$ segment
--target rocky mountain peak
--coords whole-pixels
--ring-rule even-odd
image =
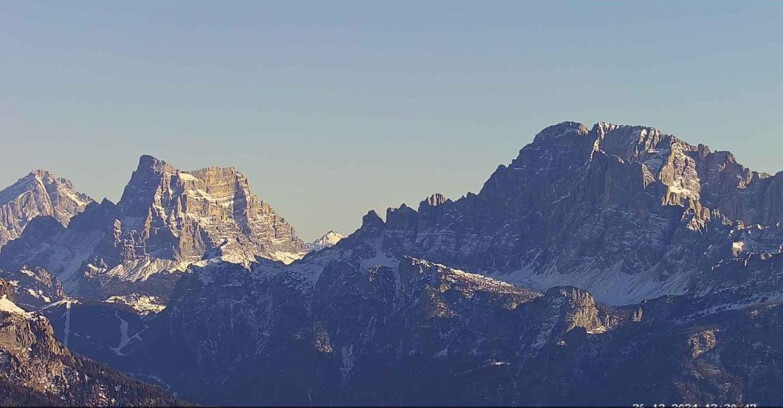
[[[0,205],[6,205],[11,203],[18,199],[23,195],[32,193],[47,194],[50,201],[57,201],[63,198],[69,199],[83,206],[92,201],[90,197],[84,194],[74,191],[72,183],[66,179],[58,177],[48,170],[39,169],[35,169],[10,186],[0,191]]]
[[[417,211],[403,203],[399,208],[388,208],[386,215],[386,227],[390,229],[399,230],[408,230],[415,227],[417,224]]]
[[[608,154],[617,156],[626,161],[644,161],[654,155],[663,152],[671,152],[673,148],[685,152],[697,151],[697,148],[671,135],[663,133],[656,128],[644,126],[614,125],[604,123],[602,127],[599,123],[595,125],[600,149]]]
[[[136,172],[145,173],[143,172],[162,173],[174,173],[176,169],[163,160],[162,160],[150,155],[144,155],[140,156]]]
[[[44,268],[59,278],[68,294],[79,294],[83,296],[126,295],[130,292],[166,298],[180,275],[190,264],[214,257],[246,266],[261,257],[289,263],[304,256],[306,248],[293,229],[270,205],[262,201],[252,192],[247,178],[234,168],[209,167],[190,171],[183,171],[164,161],[149,155],[143,155],[133,173],[117,206],[107,200],[87,207],[83,213],[73,219],[68,228],[61,230],[42,224],[2,258],[3,269],[16,270],[24,266]]]
[[[150,206],[164,206],[170,202],[171,197],[178,196],[203,196],[213,194],[225,194],[230,190],[242,190],[237,193],[242,196],[251,194],[248,179],[232,166],[224,168],[213,166],[191,171],[183,171],[162,160],[149,155],[140,156],[138,167],[133,173],[118,204],[123,212],[137,213],[138,216],[144,216]]]
[[[159,191],[165,189],[173,174],[177,172],[175,168],[164,161],[149,155],[142,155],[139,159],[137,169],[132,173],[131,178],[125,188],[118,204],[124,213],[133,216],[142,217],[146,215],[148,207],[152,205],[155,198]]]
[[[646,188],[651,185],[660,185],[659,198],[664,205],[691,206],[698,202],[700,206],[719,210],[731,218],[746,220],[752,219],[757,212],[748,210],[744,205],[758,205],[746,203],[748,194],[743,190],[755,183],[757,189],[767,191],[766,184],[775,184],[767,174],[754,172],[737,163],[736,159],[730,152],[712,151],[706,144],[694,145],[651,126],[622,125],[606,122],[597,122],[588,132],[583,124],[572,122],[563,122],[546,128],[537,134],[533,143],[523,148],[516,159],[507,167],[501,165],[481,192],[488,196],[511,187],[501,185],[510,172],[523,171],[527,177],[536,177],[549,180],[552,185],[563,186],[571,183],[561,178],[567,174],[573,176],[591,167],[594,171],[609,165],[605,171],[618,172],[612,179],[618,177],[626,179],[623,183],[635,183]],[[630,165],[626,170],[612,170],[615,166],[605,161],[617,160]],[[593,191],[604,190],[592,185]]]
[[[382,228],[385,224],[383,220],[377,213],[375,210],[370,210],[367,214],[363,216],[361,225],[360,229],[365,229]]]
[[[730,152],[712,151],[707,146],[691,144],[653,127],[598,122],[589,129],[578,122],[563,122],[539,131],[533,142],[523,148],[509,166],[499,166],[477,194],[468,194],[452,202],[437,194],[421,202],[417,211],[405,205],[387,210],[385,224],[379,218],[371,228],[380,229],[384,248],[451,266],[478,271],[494,277],[508,275],[508,280],[542,290],[565,284],[590,290],[599,300],[612,304],[623,304],[667,294],[680,294],[693,284],[694,271],[709,269],[731,250],[717,256],[715,241],[725,242],[719,248],[732,248],[727,226],[734,223],[766,225],[775,230],[783,218],[783,175],[769,176],[751,171],[739,164]],[[774,253],[780,244],[773,241],[768,244]],[[711,254],[710,263],[702,259],[706,250]]]
[[[620,127],[621,126],[613,123],[606,122],[600,121],[602,122],[598,122],[592,127],[591,132],[598,134],[600,136],[602,136]]]
[[[144,236],[155,233],[154,225],[181,241],[190,236],[198,246],[208,245],[219,246],[227,239],[233,241],[236,234],[245,236],[238,244],[250,253],[256,252],[270,256],[277,251],[296,253],[304,250],[304,244],[296,238],[293,229],[267,204],[259,200],[251,191],[247,178],[234,168],[209,167],[190,171],[182,171],[163,161],[150,156],[141,156],[138,168],[133,174],[118,205],[124,233],[144,225]],[[176,257],[202,256],[203,250],[193,250],[190,244],[186,244]],[[289,246],[272,244],[277,240],[289,242]]]
[[[57,178],[54,174],[47,170],[43,169],[34,169],[24,177],[23,176],[23,180],[26,179],[36,178],[41,179],[53,180]]]
[[[31,220],[39,216],[50,216],[63,225],[68,225],[72,217],[82,211],[93,200],[88,196],[75,190],[71,182],[67,180],[56,176],[47,170],[38,169],[32,171],[10,186],[0,191],[0,247],[4,246],[8,241],[18,238]]]
[[[325,234],[307,245],[307,249],[310,251],[319,251],[331,247],[335,245],[345,237],[338,232],[333,230],[330,230]]]
[[[443,195],[439,193],[436,193],[423,200],[420,204],[419,210],[420,212],[422,207],[437,207],[448,202],[452,202]]]
[[[570,134],[583,135],[587,134],[589,131],[583,124],[571,121],[565,121],[560,123],[546,127],[534,137],[534,143],[548,142],[552,142],[562,137]]]
[[[138,259],[154,253],[165,254],[170,251],[166,258],[181,261],[194,261],[215,250],[227,259],[242,263],[253,260],[256,255],[288,262],[301,256],[306,246],[295,234],[294,229],[267,204],[260,200],[251,190],[248,179],[233,167],[222,168],[213,166],[191,171],[180,170],[165,162],[150,156],[141,156],[139,170],[134,172],[118,206],[122,241],[130,240],[124,248],[139,248],[139,242],[146,246],[141,253],[134,249],[128,259]]]
[[[563,286],[557,286],[546,291],[544,298],[553,309],[561,311],[566,332],[578,327],[584,328],[589,333],[602,333],[608,329],[606,322],[601,320],[602,314],[599,305],[590,293],[584,290],[575,287]]]

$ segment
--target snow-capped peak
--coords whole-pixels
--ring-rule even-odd
[[[93,201],[90,197],[75,190],[71,182],[59,177],[48,171],[39,169],[32,171],[18,180],[12,185],[0,190],[0,247],[20,236],[22,232],[33,218],[40,216],[51,216],[64,226],[68,225],[72,217],[81,212]]]
[[[333,230],[330,230],[325,234],[311,243],[307,244],[309,250],[314,251],[319,251],[323,249],[331,247],[335,245],[345,237],[338,232]]]

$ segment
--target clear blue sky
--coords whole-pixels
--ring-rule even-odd
[[[0,2],[0,186],[8,185],[34,168],[45,168],[72,180],[80,191],[117,201],[140,154],[153,154],[183,169],[233,164],[248,176],[255,191],[292,223],[306,240],[333,228],[352,233],[366,210],[417,202],[435,191],[454,198],[479,188],[498,164],[510,162],[540,128],[565,120],[651,125],[689,141],[735,152],[742,163],[765,172],[783,171],[783,2],[431,2],[149,2],[94,2]]]

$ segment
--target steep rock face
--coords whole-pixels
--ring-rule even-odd
[[[141,295],[158,297],[165,300],[188,265],[210,258],[219,258],[247,266],[259,256],[289,262],[302,256],[305,250],[303,242],[297,238],[292,227],[250,191],[247,179],[233,168],[210,168],[185,172],[150,156],[142,156],[118,204],[107,201],[91,204],[66,227],[43,218],[34,220],[20,239],[12,242],[0,255],[0,265],[8,271],[37,267],[44,268],[54,274],[62,281],[67,292],[75,296],[99,297]]]
[[[123,242],[122,256],[124,260],[138,259],[150,254],[158,254],[162,258],[182,260],[198,260],[210,249],[218,249],[223,253],[244,261],[258,255],[275,260],[278,253],[289,253],[295,255],[304,250],[304,245],[296,236],[292,227],[267,204],[259,200],[250,190],[248,180],[234,168],[221,168],[213,167],[187,172],[177,170],[168,164],[150,156],[142,156],[138,168],[133,174],[117,207],[120,214],[120,238]]]
[[[730,218],[740,220],[748,224],[775,225],[783,221],[783,172],[770,177],[762,176],[746,187],[735,192],[728,198],[721,202],[718,208]]]
[[[0,404],[5,406],[36,405],[46,406],[61,405],[103,406],[108,405],[130,406],[135,405],[178,405],[183,403],[156,387],[133,380],[108,367],[71,353],[55,339],[52,328],[47,319],[39,315],[25,312],[10,312],[0,309],[0,383]],[[11,286],[0,280],[0,288]],[[1,298],[7,301],[7,292]]]
[[[509,166],[500,166],[477,194],[470,194],[454,202],[437,196],[430,197],[414,209],[407,206],[388,210],[383,228],[387,247],[392,252],[420,257],[543,290],[562,284],[588,289],[601,300],[613,304],[624,304],[668,294],[681,294],[694,288],[714,266],[735,258],[730,251],[717,251],[732,246],[731,231],[758,222],[765,228],[779,229],[783,195],[777,184],[779,178],[753,172],[739,165],[729,152],[713,152],[705,145],[693,146],[653,128],[599,123],[590,129],[579,123],[566,122],[543,129]],[[772,238],[762,244],[778,254],[781,241]]]
[[[9,299],[13,299],[14,295],[14,287],[10,282],[0,279],[0,297],[5,296]]]
[[[40,216],[51,216],[64,226],[68,224],[73,216],[81,212],[93,200],[89,197],[76,191],[70,181],[60,178],[45,170],[35,170],[0,192],[0,250],[8,242],[19,237],[29,222],[34,218]]]

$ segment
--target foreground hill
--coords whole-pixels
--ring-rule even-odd
[[[13,302],[11,285],[0,279],[0,368],[0,405],[5,406],[109,406],[161,406],[182,405],[183,403],[157,387],[131,379],[113,369],[72,353],[56,340],[51,326],[46,318],[38,314],[26,312]]]

